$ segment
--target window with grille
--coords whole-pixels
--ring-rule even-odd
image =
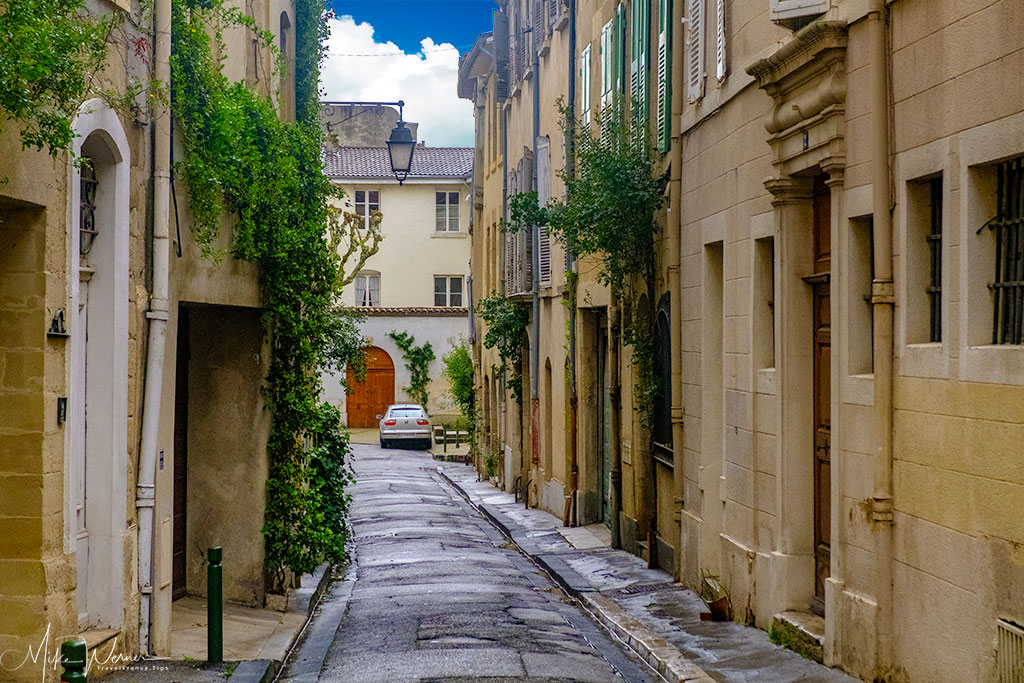
[[[434,276],[434,305],[440,307],[459,307],[463,306],[463,276]]]
[[[941,176],[929,181],[930,211],[930,228],[926,239],[930,257],[930,276],[926,291],[929,303],[929,342],[941,342],[942,332],[942,321],[941,312],[942,298],[941,294],[942,288],[942,180]]]
[[[375,190],[355,190],[355,211],[362,219],[363,225],[363,229],[368,229],[370,225],[370,218],[373,212],[380,210],[379,191]]]
[[[371,307],[380,306],[380,277],[379,273],[360,273],[355,280],[355,306]]]
[[[436,192],[436,223],[435,228],[437,232],[459,232],[459,192]]]
[[[994,305],[993,326],[993,344],[1024,344],[1024,156],[998,164],[997,170],[997,215],[988,225],[995,234],[995,279],[992,285]]]

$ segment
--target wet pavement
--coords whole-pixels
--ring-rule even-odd
[[[485,481],[480,481],[472,467],[451,463],[440,464],[442,475],[513,540],[520,549],[544,567],[572,595],[605,626],[671,681],[724,681],[750,683],[786,683],[795,681],[821,683],[851,683],[856,680],[840,671],[826,667],[772,643],[765,631],[730,622],[722,623],[701,621],[700,614],[707,609],[698,596],[661,571],[648,568],[644,561],[624,551],[587,543],[580,548],[575,531],[562,527],[561,520],[541,510],[527,509],[510,494],[498,490]]]
[[[354,562],[344,581],[336,582],[280,680],[293,682],[410,681],[658,681],[658,674],[599,629],[565,593],[447,480],[436,471],[439,465],[427,453],[382,449],[373,445],[353,444],[356,477],[350,518],[353,531]]]

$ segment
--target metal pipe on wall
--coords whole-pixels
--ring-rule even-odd
[[[149,322],[148,345],[136,499],[138,518],[138,580],[140,595],[139,638],[141,653],[148,654],[152,652],[150,632],[153,592],[152,581],[153,569],[155,482],[163,380],[166,328],[168,318],[169,262],[169,239],[171,112],[161,98],[154,98],[153,127],[153,147],[154,210],[152,251],[153,277],[152,293],[147,318]],[[171,20],[171,0],[157,0],[154,13],[154,75],[156,82],[170,84]]]
[[[684,470],[683,465],[684,413],[682,386],[681,327],[682,314],[681,297],[681,275],[680,270],[682,237],[681,196],[682,144],[681,121],[683,102],[683,87],[673,87],[671,97],[671,129],[669,204],[666,220],[666,252],[668,259],[668,284],[670,299],[670,373],[671,417],[673,452],[673,517],[676,527],[673,573],[676,580],[681,580],[682,552],[682,511],[684,503]],[[683,74],[683,58],[682,3],[673,3],[671,42],[672,53],[671,74]]]
[[[539,301],[540,271],[539,264],[540,226],[535,223],[531,227],[532,252],[531,256],[532,274],[532,336],[530,360],[530,386],[531,484],[534,489],[534,507],[538,504],[540,485],[539,414],[540,305]],[[538,140],[540,133],[540,101],[539,46],[537,42],[538,37],[534,31],[531,40],[532,64],[533,75],[532,84],[532,143],[533,157],[531,187],[534,191],[538,191]],[[525,500],[527,508],[531,503],[528,485]]]
[[[620,310],[617,298],[614,293],[610,293],[608,309],[608,341],[609,395],[611,410],[610,422],[612,457],[610,473],[610,481],[611,547],[622,548],[620,521],[622,494],[621,422],[621,393],[619,360]]]
[[[572,279],[567,284],[571,289],[570,295],[572,304],[568,311],[569,358],[570,420],[570,459],[569,466],[570,480],[569,485],[571,498],[568,513],[563,521],[564,525],[579,525],[578,495],[579,491],[578,435],[578,398],[576,350],[577,338],[576,278],[577,268],[575,255],[570,249],[567,255],[567,277]],[[568,12],[569,16],[567,109],[569,122],[575,122],[576,70],[575,56],[577,39],[576,30],[576,0],[569,0]],[[574,125],[567,125],[565,144],[565,172],[567,177],[573,177],[575,168]]]
[[[891,671],[893,659],[893,460],[892,445],[894,304],[890,156],[888,9],[885,0],[871,0],[865,27],[869,44],[868,71],[870,85],[871,171],[872,176],[874,272],[872,289],[874,400],[877,441],[872,511],[872,520],[875,524],[878,620],[876,627],[876,671],[885,679]]]

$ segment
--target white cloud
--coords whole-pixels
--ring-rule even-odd
[[[429,36],[421,41],[422,54],[407,54],[391,41],[382,43],[375,41],[373,26],[365,22],[357,23],[350,15],[330,20],[329,51],[322,69],[321,84],[326,99],[345,101],[405,101],[405,120],[419,123],[418,139],[425,141],[428,146],[473,146],[473,114],[471,102],[459,99],[456,92],[459,52],[449,43],[436,44]]]

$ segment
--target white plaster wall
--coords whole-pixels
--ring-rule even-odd
[[[437,317],[415,316],[399,317],[369,317],[361,326],[362,333],[371,340],[371,344],[384,350],[390,355],[395,366],[395,401],[400,402],[412,400],[403,389],[410,382],[410,374],[402,357],[402,353],[388,335],[390,331],[407,332],[414,336],[417,347],[429,340],[435,353],[435,359],[428,368],[430,377],[428,413],[433,417],[458,415],[458,410],[448,394],[449,384],[442,374],[443,370],[442,356],[451,349],[451,340],[460,337],[468,337],[469,330],[467,317]],[[345,394],[340,381],[344,374],[325,373],[322,378],[324,385],[324,399],[341,410],[343,421],[347,422]]]
[[[344,184],[346,209],[352,210],[356,190],[380,190],[380,210],[383,215],[382,230],[384,236],[378,253],[368,259],[362,270],[379,272],[381,277],[381,306],[433,306],[433,275],[457,275],[468,276],[470,255],[469,224],[471,187],[461,179],[424,182],[410,181],[399,187],[396,181]],[[437,191],[460,191],[460,231],[439,233],[435,229],[435,195]],[[355,284],[350,284],[343,290],[342,299],[346,305],[354,305]],[[465,282],[463,288],[463,306],[467,303]]]

